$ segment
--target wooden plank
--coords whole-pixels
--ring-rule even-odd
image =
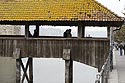
[[[92,66],[95,67],[96,61],[96,52],[95,54],[96,50],[96,46],[95,41],[93,41],[92,50],[92,56],[91,54],[92,60]]]
[[[21,70],[20,65],[20,60],[18,59],[16,59],[16,83],[20,83],[20,82],[21,76],[20,78],[21,74]]]
[[[69,59],[71,60],[65,60],[65,83],[73,83],[73,60]]]
[[[65,61],[65,83],[73,83],[73,61],[70,53],[70,49],[63,49],[63,58]]]

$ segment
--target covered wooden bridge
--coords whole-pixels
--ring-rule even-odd
[[[72,83],[73,60],[90,65],[91,66],[98,68],[100,72],[102,66],[106,60],[109,54],[110,34],[110,28],[113,27],[118,27],[122,25],[123,21],[122,19],[102,5],[101,4],[94,0],[1,0],[0,3],[0,24],[9,25],[25,25],[25,36],[0,36],[0,56],[3,57],[13,57],[16,59],[17,65],[17,71],[16,83],[23,83],[23,82],[26,77],[28,83],[33,83],[33,57],[42,58],[42,57],[47,58],[63,58],[65,61],[65,67],[66,71],[65,76],[65,83]],[[78,37],[76,38],[65,38],[61,37],[59,38],[39,37],[39,35],[37,37],[29,37],[28,30],[29,32],[29,26],[32,25],[36,25],[36,27],[38,34],[39,34],[39,26],[42,25],[63,26],[78,26]],[[107,32],[108,37],[106,38],[85,38],[85,26],[92,26],[107,27],[107,28],[108,34]],[[25,58],[27,57],[29,58],[25,68],[22,62],[21,58]],[[20,68],[22,68],[24,73],[23,77],[21,79],[20,74]],[[27,75],[27,70],[29,66],[29,72]]]

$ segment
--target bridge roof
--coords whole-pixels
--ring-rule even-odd
[[[70,22],[77,21],[122,21],[120,17],[119,17],[114,13],[109,10],[105,7],[96,1],[94,0],[0,0],[0,21],[72,21]]]

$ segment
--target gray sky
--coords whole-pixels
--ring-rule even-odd
[[[97,1],[104,5],[106,7],[111,10],[118,15],[123,17],[125,16],[121,13],[124,12],[125,12],[124,7],[125,9],[125,0],[119,0],[121,1],[117,0],[95,0]]]

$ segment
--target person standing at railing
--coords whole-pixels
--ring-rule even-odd
[[[123,48],[123,44],[121,42],[119,46],[120,52],[120,56],[122,56],[123,52],[122,53]]]
[[[70,38],[72,37],[71,30],[72,29],[68,29],[67,37]]]
[[[72,37],[71,30],[72,29],[67,29],[63,34],[64,37],[67,38],[71,38]]]

